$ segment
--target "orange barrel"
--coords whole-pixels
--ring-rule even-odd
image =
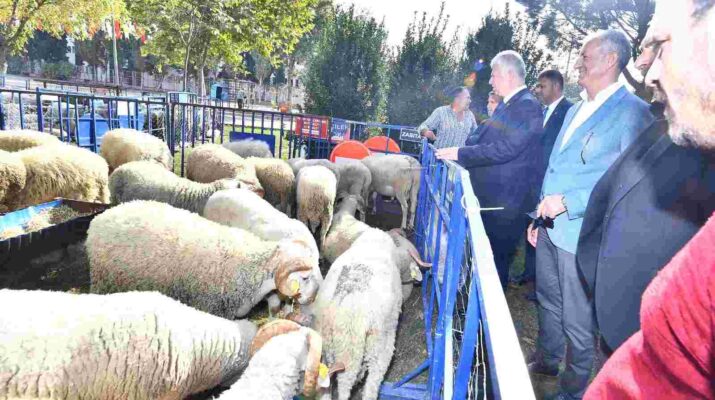
[[[370,150],[361,142],[353,140],[348,140],[336,145],[330,155],[329,161],[339,163],[341,159],[362,159],[371,155]]]
[[[394,153],[399,153],[400,149],[397,143],[392,139],[385,136],[375,136],[370,138],[363,143],[368,148],[373,151],[380,152],[384,152],[386,151]]]

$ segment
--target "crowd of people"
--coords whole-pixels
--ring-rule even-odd
[[[536,351],[528,357],[529,372],[559,378],[558,391],[550,396],[555,399],[644,399],[715,398],[715,123],[715,0],[657,0],[655,13],[635,64],[653,95],[649,105],[619,80],[633,53],[629,39],[621,30],[601,30],[584,39],[576,65],[582,100],[573,104],[563,97],[564,78],[558,70],[542,71],[532,92],[525,84],[526,69],[522,57],[514,51],[503,51],[491,60],[493,93],[489,97],[489,118],[477,125],[469,108],[469,91],[460,87],[452,93],[453,103],[435,111],[418,129],[435,144],[438,159],[454,160],[467,169],[481,207],[504,207],[503,211],[481,213],[503,289],[507,289],[511,260],[520,241],[528,240],[524,274],[515,281],[534,281],[539,327]],[[596,376],[591,382],[595,359],[607,359]]]

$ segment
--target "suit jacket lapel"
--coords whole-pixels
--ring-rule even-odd
[[[611,110],[627,93],[626,87],[621,87],[605,102],[579,127],[574,131],[569,140],[562,148],[561,146],[561,142],[557,142],[560,148],[560,152],[564,151],[574,143],[578,141],[578,138],[589,132],[597,125],[604,120],[605,117],[609,116]]]
[[[610,204],[607,215],[609,214],[621,199],[635,187],[645,176],[653,164],[670,148],[675,145],[663,129],[663,125],[659,125],[653,133],[659,136],[652,144],[642,157],[632,166],[628,170],[621,185],[617,189],[616,194]]]
[[[568,111],[561,128],[559,133],[554,143],[554,149],[559,149],[558,152],[559,153],[563,150],[560,150],[564,135],[569,126],[572,122],[575,116],[579,111],[583,104],[583,101],[579,101],[579,102],[572,106],[570,110]],[[555,153],[552,149],[551,159]],[[573,141],[573,134],[571,139]]]

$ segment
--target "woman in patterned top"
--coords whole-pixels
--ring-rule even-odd
[[[428,119],[417,128],[423,136],[434,142],[435,148],[459,147],[463,146],[467,137],[477,126],[473,113],[468,109],[471,102],[471,97],[467,88],[463,87],[459,87],[452,90],[450,94],[452,101],[450,105],[443,106],[435,109]]]

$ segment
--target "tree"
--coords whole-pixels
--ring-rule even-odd
[[[375,120],[383,117],[386,77],[386,43],[387,33],[383,25],[368,15],[356,13],[354,6],[345,9],[337,7],[334,13],[328,17],[315,49],[315,53],[308,64],[305,82],[307,111],[311,113],[333,116],[361,121]]]
[[[26,47],[27,55],[30,60],[40,60],[53,63],[58,62],[67,62],[67,47],[66,36],[64,35],[59,38],[54,37],[47,33],[42,31],[35,31],[33,37],[27,42]]]
[[[5,73],[7,69],[7,60],[8,56],[20,54],[27,43],[36,28],[56,37],[67,35],[80,39],[86,38],[103,23],[104,19],[110,16],[118,18],[124,14],[124,2],[120,0],[15,0],[0,0],[0,72]]]
[[[545,22],[542,26],[541,32],[548,38],[550,47],[573,49],[579,48],[583,40],[588,34],[597,30],[613,28],[622,30],[629,38],[633,47],[632,56],[634,60],[640,53],[640,44],[644,38],[655,9],[655,0],[517,0],[526,7],[531,17],[542,18]],[[639,79],[633,76],[629,70],[624,70],[624,76],[641,97],[648,97],[644,83]]]
[[[462,69],[465,73],[469,72],[476,61],[481,60],[485,66],[477,74],[477,79],[472,91],[472,107],[479,114],[486,114],[486,103],[491,87],[488,82],[491,74],[490,60],[500,52],[504,50],[514,50],[521,55],[525,62],[527,69],[526,82],[529,87],[536,82],[539,73],[544,69],[548,68],[553,59],[552,55],[545,52],[537,44],[541,36],[540,31],[541,21],[531,21],[524,15],[518,13],[512,17],[508,4],[503,14],[492,12],[483,18],[481,27],[473,34],[468,36],[465,46],[465,57],[462,62]]]
[[[390,73],[390,82],[387,105],[388,119],[391,123],[405,125],[417,125],[437,107],[445,103],[445,89],[457,85],[457,63],[454,51],[456,36],[449,42],[443,37],[449,18],[444,15],[444,3],[443,1],[437,18],[428,19],[425,12],[418,21],[416,13],[406,33],[401,46],[397,50],[396,56],[391,64]]]
[[[276,62],[279,55],[291,51],[303,34],[312,28],[313,11],[317,0],[295,0],[288,2],[281,0],[219,0],[208,2],[197,0],[142,0],[128,3],[131,15],[142,26],[147,28],[148,41],[142,53],[155,55],[158,62],[183,65],[184,74],[184,90],[188,90],[188,77],[192,69],[199,74],[200,88],[203,92],[203,75],[206,67],[218,67],[219,63],[241,64],[243,52],[254,50]]]
[[[273,70],[273,66],[268,58],[264,57],[259,54],[254,52],[252,55],[254,62],[254,71],[255,77],[260,85],[263,85],[265,80],[268,78]]]

